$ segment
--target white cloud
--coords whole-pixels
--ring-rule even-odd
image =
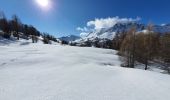
[[[116,24],[118,23],[122,23],[133,22],[139,21],[142,19],[140,17],[134,18],[136,19],[130,18],[120,18],[118,16],[116,17],[101,18],[97,18],[94,20],[92,20],[86,23],[88,24],[84,27],[83,28],[79,27],[77,29],[78,31],[82,31],[81,32],[80,36],[85,36],[91,31],[95,30],[99,30],[103,28],[108,28],[112,27]]]
[[[138,17],[135,19],[130,18],[126,18],[112,17],[113,18],[110,17],[108,18],[99,18],[101,19],[96,18],[95,20],[87,22],[87,26],[90,27],[94,27],[94,29],[99,30],[97,29],[105,28],[109,28],[113,26],[118,23],[125,23],[129,22],[138,21],[141,19]]]
[[[75,30],[80,31],[88,31],[87,27],[81,28],[82,27],[77,27],[77,29]]]
[[[167,24],[161,24],[161,26],[165,26]]]
[[[80,28],[82,27],[77,27],[77,29],[75,30],[82,32],[80,33],[80,37],[82,37],[82,38],[87,36],[89,33],[90,31],[91,30],[86,27]]]

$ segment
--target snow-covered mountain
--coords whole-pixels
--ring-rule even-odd
[[[170,32],[170,24],[166,24],[162,25],[157,25],[153,26],[153,30],[156,32],[163,33]]]
[[[59,38],[61,40],[68,41],[66,42],[74,41],[78,39],[80,39],[80,37],[78,36],[72,35],[68,35],[70,36],[67,36]]]
[[[136,30],[139,31],[146,31],[147,27],[147,25],[135,22],[130,22],[126,23],[118,23],[113,26],[109,28],[104,28],[97,30],[92,31],[94,32],[88,32],[90,33],[81,39],[76,41],[77,42],[91,40],[95,40],[96,38],[101,40],[102,39],[107,39],[112,40],[114,37],[116,33],[118,33],[125,32],[129,30],[133,27],[136,27]],[[153,26],[153,30],[154,32],[163,33],[170,32],[170,24],[166,24],[162,25],[155,25]]]

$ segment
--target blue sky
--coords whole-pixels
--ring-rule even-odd
[[[36,0],[0,0],[0,10],[4,12],[9,19],[10,19],[13,14],[17,14],[20,18],[23,23],[29,24],[33,25],[42,32],[49,32],[49,33],[59,37],[60,36],[72,34],[77,35],[79,35],[79,32],[75,29],[78,27],[82,27],[86,26],[87,22],[93,20],[95,20],[95,18],[105,18],[118,16],[121,18],[133,18],[140,17],[142,18],[141,22],[144,23],[153,22],[151,23],[157,24],[170,23],[170,5],[169,7],[170,1],[168,0],[51,0],[50,9],[46,10],[39,6],[35,1]]]

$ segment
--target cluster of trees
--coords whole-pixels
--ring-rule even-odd
[[[75,46],[90,47],[94,46],[94,47],[111,49],[118,50],[120,55],[124,57],[126,62],[121,65],[124,67],[134,68],[136,64],[135,63],[135,62],[139,62],[145,65],[145,70],[147,70],[150,63],[151,62],[156,62],[164,66],[164,69],[169,71],[170,73],[170,32],[168,33],[157,33],[153,31],[153,24],[152,26],[151,24],[147,26],[146,32],[138,32],[136,28],[137,27],[133,27],[128,30],[129,31],[117,32],[113,40],[105,39],[101,39],[97,38],[92,40],[89,40],[89,39],[84,42],[76,43],[72,43],[69,45]],[[141,29],[144,30],[144,28]]]
[[[145,70],[149,69],[148,68],[149,61],[159,61],[164,63],[165,69],[169,70],[170,62],[170,33],[160,34],[162,33],[156,33],[152,31],[152,25],[148,25],[147,32],[143,33],[144,32],[137,32],[135,27],[131,29],[127,32],[122,33],[116,36],[113,40],[113,48],[119,50],[120,52],[118,53],[126,58],[125,60],[126,60],[124,64],[121,66],[133,68],[135,67],[135,61],[145,64]]]
[[[43,33],[42,35],[44,44],[51,44],[51,41],[58,42],[56,38],[53,36],[47,33]]]
[[[29,40],[27,39],[32,39],[33,44],[34,43],[37,43],[39,39],[40,35],[41,36],[43,37],[43,41],[45,44],[49,44],[51,39],[51,41],[55,41],[56,43],[57,39],[54,36],[50,35],[47,33],[42,33],[35,28],[35,27],[31,25],[23,24],[17,15],[13,15],[11,20],[8,20],[3,12],[0,12],[0,30],[4,31],[0,33],[0,35],[4,37],[5,38],[10,39],[11,36],[15,37],[19,40],[21,38],[25,39]]]

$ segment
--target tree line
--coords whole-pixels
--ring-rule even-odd
[[[31,25],[23,24],[20,19],[17,15],[13,15],[12,18],[13,19],[8,20],[3,12],[0,12],[0,30],[4,31],[0,33],[0,37],[1,36],[7,39],[10,39],[11,37],[12,36],[16,38],[18,41],[21,38],[25,39],[29,40],[27,39],[32,39],[33,44],[34,43],[37,43],[40,38],[39,39],[40,35],[42,37],[42,41],[46,44],[50,44],[52,40],[53,41],[57,42],[57,39],[53,36],[47,33],[42,33],[35,28],[35,27]]]
[[[147,31],[145,32],[137,32],[136,28],[134,27],[129,30],[129,31],[121,33],[116,34],[115,38],[113,40],[112,48],[118,50],[120,55],[124,57],[125,57],[125,61],[122,65],[123,67],[127,67],[134,68],[135,66],[135,62],[139,62],[145,65],[145,70],[147,70],[150,61],[156,61],[163,64],[165,66],[164,69],[169,71],[170,73],[170,33],[158,33],[154,32],[152,26],[154,25],[148,25],[147,27]]]

